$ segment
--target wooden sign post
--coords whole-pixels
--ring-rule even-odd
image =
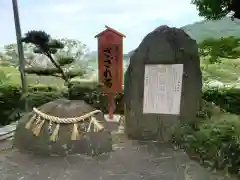
[[[114,95],[121,92],[122,92],[122,87],[123,65],[123,39],[124,35],[111,28],[105,25],[106,29],[106,30],[96,35],[95,38],[98,38],[98,75],[99,83],[103,84],[101,91],[102,93],[107,95],[108,99],[108,103],[109,119],[113,120],[114,106],[115,108]]]

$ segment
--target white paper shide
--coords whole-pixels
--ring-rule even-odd
[[[146,65],[145,68],[144,91],[143,113],[166,114],[171,114],[178,115],[180,112],[181,95],[182,87],[183,64],[173,64],[169,65]]]

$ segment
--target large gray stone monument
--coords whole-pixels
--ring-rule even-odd
[[[168,141],[171,137],[171,127],[181,122],[184,123],[194,123],[196,120],[196,112],[200,106],[202,91],[202,74],[200,68],[200,62],[198,54],[198,49],[196,41],[190,38],[183,30],[176,28],[171,28],[167,26],[160,26],[145,37],[133,54],[130,59],[130,63],[125,75],[124,89],[125,97],[125,130],[127,135],[131,138],[138,139],[153,140]],[[145,68],[150,66],[155,67],[163,65],[175,65],[178,64],[177,66],[182,66],[182,72],[180,80],[179,103],[179,112],[169,112],[164,113],[161,109],[165,106],[170,106],[163,99],[170,99],[176,95],[171,94],[171,88],[173,89],[177,87],[174,83],[174,74],[166,76],[161,80],[153,75],[146,80],[145,76],[146,76]],[[158,105],[152,105],[155,109],[146,111],[144,108],[146,102],[151,105],[150,97],[155,104],[158,100]],[[158,92],[157,88],[159,88],[159,93],[161,88],[165,89],[166,94],[164,96],[162,100],[154,94]],[[147,72],[154,71],[157,77],[158,71],[162,71],[164,68],[157,70],[157,68],[148,68]],[[147,80],[152,82],[147,87],[143,87]],[[177,107],[177,102],[172,101],[172,106]],[[148,97],[145,97],[144,88],[148,93]],[[162,85],[160,81],[165,81],[165,86]],[[156,80],[148,80],[154,78]],[[152,92],[152,98],[150,93],[149,92]]]

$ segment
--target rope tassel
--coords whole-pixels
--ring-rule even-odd
[[[45,121],[46,120],[40,120],[39,124],[35,125],[37,126],[33,128],[32,131],[35,136],[38,136],[40,132]]]
[[[91,130],[91,126],[92,128],[93,121],[91,120],[88,127],[87,132],[90,132]]]
[[[102,131],[104,128],[97,120],[95,117],[91,117],[91,120],[94,125],[94,130],[95,132]]]
[[[56,124],[56,126],[51,136],[50,135],[50,140],[54,142],[56,142],[58,139],[58,135],[60,127],[60,124]]]
[[[25,127],[26,129],[30,129],[31,126],[35,120],[37,116],[35,113],[26,124]]]
[[[78,140],[79,139],[79,135],[80,135],[78,130],[78,126],[77,123],[74,123],[73,125],[73,129],[71,137],[71,140]]]

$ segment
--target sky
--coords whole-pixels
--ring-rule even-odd
[[[30,30],[44,30],[54,38],[72,38],[77,39],[86,44],[91,51],[97,50],[97,40],[94,36],[105,29],[105,24],[126,35],[123,46],[125,54],[126,53],[136,48],[144,37],[150,32],[161,25],[167,25],[173,27],[180,27],[202,20],[198,15],[198,13],[194,5],[191,5],[191,0],[108,0],[37,0],[18,0],[19,11],[22,34],[23,34]],[[0,45],[2,45],[16,42],[16,38],[11,0],[0,0]]]

